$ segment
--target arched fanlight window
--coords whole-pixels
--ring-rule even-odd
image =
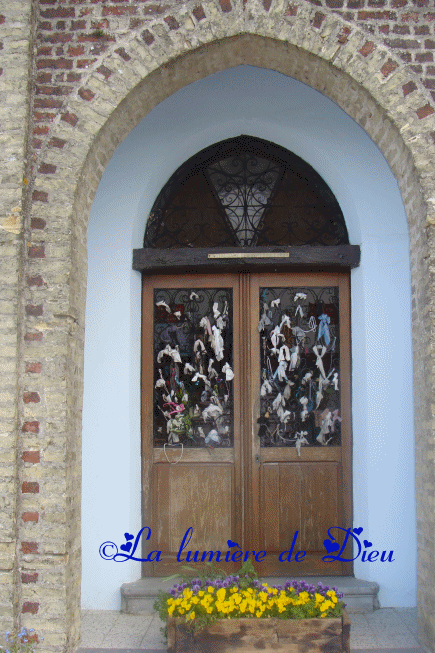
[[[314,245],[327,246],[345,245],[350,243],[343,215],[336,199],[327,185],[314,169],[299,157],[277,145],[260,139],[242,135],[213,145],[193,156],[176,171],[165,185],[156,200],[149,217],[143,247],[164,249],[173,248],[249,247]]]

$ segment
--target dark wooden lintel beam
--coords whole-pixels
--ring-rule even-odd
[[[339,270],[355,268],[360,264],[360,247],[356,245],[342,245],[338,246],[252,247],[248,248],[190,248],[156,249],[150,248],[133,250],[133,269],[147,273],[157,273],[161,274],[179,272],[193,273],[198,272],[234,272],[243,270],[270,271],[281,271],[301,269],[321,270]]]

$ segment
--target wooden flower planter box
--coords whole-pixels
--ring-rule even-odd
[[[168,653],[230,653],[237,650],[243,653],[256,653],[260,650],[266,652],[279,651],[283,653],[337,653],[350,651],[350,620],[345,610],[341,618],[322,618],[298,620],[262,619],[224,619],[218,620],[204,630],[193,636],[183,620],[179,618],[168,618]]]

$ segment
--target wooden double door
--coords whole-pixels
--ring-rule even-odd
[[[194,564],[210,558],[202,552],[222,552],[217,566],[235,571],[241,562],[224,562],[227,552],[263,551],[254,564],[259,574],[272,576],[351,575],[351,562],[322,561],[329,527],[351,527],[350,343],[349,278],[348,273],[240,273],[235,274],[164,276],[145,276],[143,294],[142,393],[142,466],[143,526],[151,526],[151,539],[145,543],[144,553],[161,551],[158,561],[144,563],[143,575],[165,576],[180,571],[181,564]],[[191,538],[181,552],[179,548],[189,528]],[[330,531],[340,545],[343,539],[343,531]]]

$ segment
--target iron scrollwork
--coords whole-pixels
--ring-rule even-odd
[[[144,243],[144,247],[156,248],[250,246],[340,245],[349,243],[344,217],[336,199],[327,185],[314,169],[294,154],[272,143],[247,136],[240,136],[214,145],[200,152],[182,165],[170,178],[155,201],[148,220]]]

